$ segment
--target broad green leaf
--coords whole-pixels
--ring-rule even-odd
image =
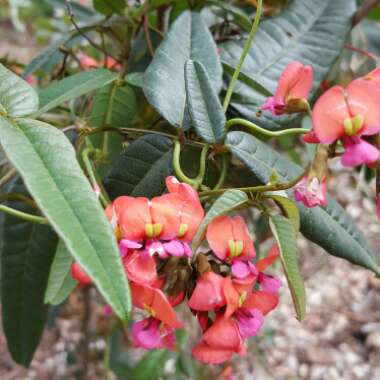
[[[270,217],[270,226],[280,250],[280,256],[282,264],[287,280],[295,308],[298,320],[303,321],[305,314],[305,291],[303,281],[299,270],[297,254],[296,235],[291,222],[286,218],[280,215]]]
[[[260,84],[274,94],[278,80],[286,65],[295,60],[311,65],[314,71],[313,94],[318,88],[320,83],[325,77],[339,54],[351,28],[351,19],[356,7],[356,0],[318,0],[297,0],[291,2],[288,8],[277,17],[268,19],[261,22],[249,52],[242,69],[242,73]],[[280,118],[271,116],[267,111],[260,117],[255,115],[266,98],[241,82],[236,91],[243,99],[231,104],[244,116],[266,128],[275,130],[283,128],[282,123],[288,122],[290,118],[286,115]],[[236,67],[246,40],[232,41],[222,44],[222,60],[231,66]]]
[[[172,149],[172,143],[170,139],[164,137],[152,135],[147,135],[136,140],[126,148],[115,162],[110,171],[103,181],[111,200],[121,195],[144,196],[150,198],[159,195],[163,193],[165,189],[165,178],[173,173],[172,160],[173,154]]]
[[[138,72],[134,72],[129,74],[125,77],[126,82],[131,85],[135,87],[143,88],[144,82],[144,73]]]
[[[199,135],[208,143],[212,143],[221,142],[226,134],[224,128],[226,121],[225,115],[219,99],[211,84],[206,70],[200,62],[190,60],[185,63],[185,77],[187,104],[190,116],[193,124]]]
[[[143,379],[156,380],[160,379],[164,372],[165,364],[172,354],[166,350],[161,349],[159,350],[154,350],[147,353],[137,364],[133,369],[131,379]]]
[[[93,0],[93,4],[95,9],[99,12],[108,15],[115,13],[123,14],[122,13],[124,9],[125,9],[127,4],[125,0]]]
[[[73,263],[73,259],[62,240],[60,240],[54,257],[50,271],[47,288],[45,293],[44,302],[49,303],[53,305],[57,305],[63,302],[74,289],[77,286],[78,282],[71,277],[71,264]]]
[[[75,99],[83,95],[98,89],[110,83],[116,79],[118,75],[117,74],[106,69],[97,69],[95,70],[87,71],[78,73],[53,83],[39,93],[40,101],[40,109],[32,115],[33,117],[37,117],[51,109],[56,107],[67,101]]]
[[[37,110],[39,102],[37,94],[31,86],[12,72],[0,64],[0,116],[20,117],[29,115]]]
[[[298,203],[297,204],[300,213],[301,223],[301,232],[306,238],[319,245],[332,255],[343,258],[353,263],[369,269],[380,275],[380,269],[366,240],[361,232],[357,227],[355,223],[345,211],[333,198],[329,197],[327,208],[318,207],[310,209]],[[226,142],[234,156],[238,158],[253,172],[260,182],[264,184],[268,183],[273,170],[277,172],[281,181],[289,181],[295,178],[301,174],[303,169],[272,149],[267,144],[248,134],[243,132],[230,132],[227,136]],[[293,192],[289,192],[291,196]]]
[[[132,123],[137,111],[136,97],[133,89],[128,85],[119,86],[118,81],[114,82],[97,91],[91,113],[88,122],[90,126],[95,128],[105,126],[119,127],[126,126]],[[91,141],[95,148],[104,149],[105,146],[107,150],[107,163],[112,163],[118,156],[122,150],[123,136],[114,132],[105,132],[96,134],[90,136]],[[98,165],[98,172],[102,177],[109,165]]]
[[[1,253],[1,265],[2,269],[1,284],[2,316],[3,327],[8,347],[13,359],[18,363],[24,366],[28,366],[39,343],[47,317],[47,307],[43,301],[43,297],[47,283],[51,264],[57,244],[57,236],[49,226],[32,223],[9,215],[4,215],[1,233],[2,248]],[[11,201],[9,206],[24,212],[35,214],[36,210],[32,207],[21,202]],[[6,190],[10,192],[27,193],[20,179],[15,183],[11,183]]]
[[[214,40],[212,35],[203,21],[199,13],[184,11],[176,20],[171,27],[168,33],[156,51],[152,62],[149,66],[144,76],[144,92],[150,104],[166,119],[173,125],[180,127],[183,123],[186,99],[184,68],[185,64],[189,59],[196,60],[202,63],[207,70],[212,84],[216,93],[220,91],[222,83],[222,69]]]
[[[196,247],[200,245],[205,235],[208,224],[215,218],[219,216],[224,215],[231,211],[235,210],[246,203],[248,199],[247,194],[239,190],[230,190],[227,191],[217,199],[208,211],[203,221],[199,227],[195,237],[193,241],[193,246]]]
[[[298,232],[300,228],[300,216],[298,208],[296,203],[292,200],[284,196],[276,195],[270,195],[270,198],[274,200],[278,205],[290,221],[292,224],[296,232]]]
[[[9,159],[21,175],[27,188],[72,255],[86,271],[93,280],[107,301],[121,318],[125,319],[131,307],[128,286],[122,265],[116,240],[111,227],[106,218],[98,200],[77,162],[74,149],[63,133],[47,124],[33,120],[25,119],[17,119],[12,122],[0,117],[0,142]]]

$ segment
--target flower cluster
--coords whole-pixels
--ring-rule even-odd
[[[338,85],[329,88],[319,97],[311,111],[307,98],[311,89],[313,74],[310,66],[305,66],[296,61],[289,64],[280,77],[275,96],[268,98],[262,109],[271,111],[275,115],[298,112],[310,112],[312,119],[312,130],[304,136],[303,140],[308,143],[315,143],[328,145],[336,147],[339,142],[344,150],[341,156],[341,163],[347,167],[353,167],[365,164],[372,167],[379,162],[380,152],[373,136],[380,134],[380,69],[376,69],[365,76],[354,80],[345,87]],[[317,157],[310,172],[298,185],[295,190],[295,198],[307,207],[314,207],[320,205],[325,207],[327,203],[326,180],[328,156],[322,158],[327,162],[317,161]],[[380,196],[377,201],[378,205],[378,212],[380,215]]]
[[[204,363],[218,364],[227,360],[235,353],[243,356],[246,349],[245,343],[247,339],[257,334],[263,323],[264,316],[277,306],[279,289],[281,285],[280,280],[262,272],[277,259],[279,253],[275,246],[267,256],[254,264],[255,250],[252,238],[243,219],[239,216],[233,217],[225,216],[217,217],[208,225],[206,236],[209,247],[211,251],[194,255],[190,245],[204,217],[204,212],[197,193],[191,186],[179,182],[173,177],[168,177],[166,181],[168,193],[150,200],[142,197],[120,196],[105,211],[117,237],[124,269],[130,284],[133,306],[147,313],[147,317],[133,324],[131,330],[134,346],[149,349],[162,348],[175,349],[175,340],[174,331],[182,326],[174,307],[187,301],[187,305],[198,321],[203,333],[202,341],[193,349],[193,356]],[[91,280],[76,262],[72,267],[72,276],[83,285],[91,284]]]

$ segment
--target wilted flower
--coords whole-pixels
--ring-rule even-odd
[[[277,115],[288,113],[303,112],[308,110],[308,104],[307,99],[313,83],[313,72],[311,66],[306,66],[297,61],[293,61],[292,63],[288,64],[279,79],[277,88],[274,96],[267,99],[265,104],[262,107],[263,110],[268,110]]]
[[[326,207],[327,203],[327,188],[325,178],[322,182],[316,177],[309,178],[309,176],[305,176],[294,188],[294,196],[296,201],[301,202],[308,208],[312,208],[317,206],[321,206]]]

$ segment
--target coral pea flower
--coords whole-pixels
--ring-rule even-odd
[[[165,194],[165,195],[153,198],[151,201],[143,197],[124,197],[118,206],[117,212],[119,225],[123,237],[128,240],[139,242],[148,239],[157,239],[170,240],[176,237],[179,226],[179,221],[175,205],[178,200],[176,194]]]
[[[192,351],[193,356],[198,360],[204,363],[213,364],[219,364],[229,360],[234,353],[244,356],[246,352],[244,342],[240,334],[239,328],[237,323],[234,319],[230,318],[227,319],[222,316],[219,316],[212,325],[208,328],[204,334],[203,339]]]
[[[234,217],[225,216],[221,216],[216,218],[208,225],[206,237],[210,247],[216,256],[221,260],[231,261],[235,259],[244,260],[249,260],[256,256],[252,238],[242,217],[238,216]]]
[[[369,164],[375,161],[379,158],[379,151],[372,145],[361,138],[363,136],[367,136],[376,134],[380,132],[380,109],[379,105],[380,97],[380,86],[370,80],[358,79],[349,84],[346,88],[339,86],[334,86],[324,93],[317,101],[314,107],[312,120],[315,133],[320,141],[324,144],[331,144],[341,138],[346,149],[342,157],[342,163],[346,166],[356,166],[364,163]]]
[[[372,81],[378,85],[380,85],[380,68],[378,67],[367,74],[362,78],[366,80]]]
[[[178,200],[176,206],[180,220],[178,233],[176,237],[185,242],[190,243],[195,235],[199,226],[203,219],[204,215],[204,211],[199,199],[198,193],[189,185],[185,183],[181,183],[173,176],[166,177],[166,185],[170,193],[178,195]]]
[[[163,322],[167,325],[174,328],[180,328],[182,325],[180,321],[177,318],[175,311],[168,300],[163,292],[159,289],[148,286],[138,284],[131,282],[130,285],[131,292],[133,305],[138,308],[146,310],[151,316]]]
[[[173,328],[163,324],[160,320],[150,317],[143,320],[137,322],[133,324],[132,329],[132,335],[134,346],[150,350],[152,349],[165,348],[172,350],[176,349],[175,348],[175,337],[173,332]]]
[[[149,255],[142,255],[140,251],[133,251],[126,254],[123,258],[123,263],[126,275],[127,275],[128,279],[142,285],[152,285],[157,279],[156,263],[154,258]]]
[[[303,203],[305,207],[312,208],[318,206],[327,207],[327,189],[326,178],[324,178],[322,182],[316,177],[308,178],[310,177],[306,176],[294,187],[294,196],[296,201]]]
[[[71,274],[72,278],[78,281],[80,285],[84,285],[83,286],[92,284],[92,280],[83,269],[80,265],[79,263],[75,262],[71,265]]]
[[[197,281],[196,286],[188,302],[189,307],[194,310],[201,311],[212,311],[218,309],[226,304],[226,301],[223,290],[225,281],[224,277],[210,271],[203,274]]]
[[[306,66],[297,61],[293,61],[292,63],[288,64],[279,79],[278,85],[274,96],[268,98],[262,108],[264,110],[268,110],[277,116],[285,113],[290,113],[306,111],[308,106],[307,99],[313,83],[313,71],[311,66]]]
[[[256,309],[260,310],[263,315],[265,315],[276,308],[278,304],[279,298],[277,294],[268,293],[264,291],[255,291],[249,295],[243,305],[244,308],[251,309]]]

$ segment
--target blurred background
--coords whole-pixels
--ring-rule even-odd
[[[354,380],[380,380],[380,280],[375,278],[370,272],[325,254],[320,248],[300,238],[299,246],[302,274],[304,278],[307,292],[307,313],[303,324],[296,320],[289,292],[283,288],[279,308],[267,317],[263,333],[251,341],[248,358],[236,358],[232,366],[235,379],[269,380],[273,379]],[[120,372],[140,359],[144,353],[137,350],[124,352],[117,349],[123,336],[112,336],[112,343],[107,345],[103,309],[90,299],[88,291],[76,290],[65,304],[51,309],[48,328],[29,370],[16,365],[8,355],[4,336],[0,334],[0,380],[33,379],[75,379],[80,377],[82,363],[86,364],[90,379],[112,378],[103,372],[105,364]],[[60,35],[70,27],[64,1],[32,0],[0,0],[0,62],[19,71]],[[336,159],[331,166],[332,176],[329,185],[331,191],[354,219],[364,233],[380,260],[380,224],[375,212],[373,179],[364,171],[346,171]],[[376,7],[370,14],[367,19],[354,29],[344,51],[331,76],[344,83],[353,77],[366,72],[380,62],[380,7]],[[190,329],[182,335],[183,364],[183,378],[229,378],[230,367],[209,369],[190,362],[187,341],[195,337],[197,328]],[[169,353],[157,352],[139,366],[144,369],[148,364],[160,371],[162,379],[175,379],[175,364]],[[282,1],[273,1],[266,11],[274,13]],[[140,371],[137,379],[149,379],[148,372]],[[108,356],[104,352],[107,346],[112,352]],[[104,356],[111,362],[104,363]],[[85,5],[86,1],[77,1]]]

